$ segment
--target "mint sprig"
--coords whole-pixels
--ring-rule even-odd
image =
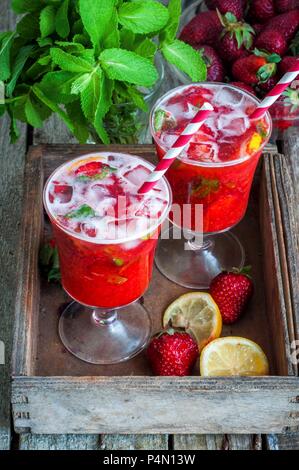
[[[0,80],[5,82],[6,98],[5,105],[1,107],[1,115],[5,110],[11,118],[11,137],[14,142],[18,137],[17,121],[22,121],[34,127],[42,127],[43,123],[53,113],[59,116],[81,143],[86,142],[91,134],[104,143],[134,142],[141,124],[140,120],[136,119],[137,111],[148,109],[143,94],[157,82],[158,74],[155,63],[156,54],[161,53],[166,60],[190,76],[194,82],[206,79],[206,66],[199,52],[176,38],[181,12],[181,0],[170,0],[167,7],[157,0],[12,0],[12,7],[15,12],[22,15],[14,31],[0,33]]]

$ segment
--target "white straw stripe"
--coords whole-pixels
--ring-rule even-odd
[[[190,135],[196,133],[201,125],[202,125],[203,121],[199,123],[190,123],[184,130],[181,135]]]
[[[273,96],[266,97],[258,107],[258,108],[262,108],[271,106],[276,100],[277,99],[277,95]]]
[[[176,148],[172,148],[167,152],[163,158],[163,160],[166,159],[164,160],[172,159],[176,158],[178,154],[178,150],[180,152],[182,147],[178,147]]]
[[[278,83],[279,84],[283,84],[288,83],[292,81],[297,77],[298,73],[299,72],[287,72]]]
[[[147,179],[147,182],[153,182],[157,181],[164,175],[167,170],[166,168],[165,170],[155,171],[150,174]]]

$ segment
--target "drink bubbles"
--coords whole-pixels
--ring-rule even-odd
[[[159,181],[155,189],[144,195],[138,194],[138,189],[152,171],[152,166],[147,162],[135,156],[120,154],[101,153],[89,155],[75,160],[58,168],[47,185],[45,196],[47,206],[52,217],[65,229],[80,238],[94,242],[102,243],[114,240],[118,242],[141,238],[156,229],[162,216],[167,212],[169,192],[165,180]]]

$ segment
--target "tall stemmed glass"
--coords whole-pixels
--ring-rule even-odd
[[[59,324],[59,331],[62,342],[73,355],[87,362],[97,364],[111,364],[126,360],[137,354],[146,346],[151,334],[151,323],[149,314],[138,300],[148,288],[151,279],[154,255],[161,224],[167,216],[171,203],[171,193],[167,180],[161,179],[154,191],[144,196],[138,194],[138,189],[146,177],[154,168],[151,164],[139,157],[125,154],[107,152],[82,156],[61,166],[51,175],[44,189],[44,205],[50,219],[58,246],[63,288],[74,301],[63,311]]]

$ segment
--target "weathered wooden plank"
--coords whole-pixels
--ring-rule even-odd
[[[173,435],[173,446],[174,450],[261,450],[262,446],[262,442],[261,435],[220,434],[218,435],[189,435]]]
[[[63,435],[34,435],[28,433],[20,435],[19,448],[21,450],[99,450],[100,446],[100,440],[98,435],[73,435],[69,434]]]
[[[266,436],[266,448],[270,450],[298,450],[299,448],[299,432],[288,432],[284,434],[270,434]]]
[[[298,159],[299,151],[299,128],[289,128],[285,134],[284,139],[282,143],[282,151],[285,156],[289,169],[293,185],[297,200],[298,214],[297,212],[298,218],[299,223],[299,189],[298,185],[299,175],[299,157]]]
[[[225,433],[228,429],[237,434],[248,434],[274,432],[279,433],[287,429],[294,429],[299,424],[298,379],[294,377],[242,377],[226,378],[188,377],[181,378],[153,377],[135,377],[128,377],[84,377],[16,377],[13,381],[13,408],[15,427],[20,430],[30,428],[32,432],[38,434],[45,433],[58,434],[71,433],[80,434],[84,432],[110,434],[117,430],[119,434],[150,434],[159,432],[187,434],[205,432],[209,434]]]
[[[0,364],[0,449],[7,449],[10,445],[10,366],[12,335],[12,326],[14,315],[14,299],[16,287],[16,249],[19,233],[19,226],[24,162],[24,157],[26,149],[26,127],[22,126],[20,142],[13,146],[9,144],[9,119],[5,117],[0,120],[0,146],[1,150],[0,169],[0,217],[1,221],[0,240],[0,289],[1,293],[0,300],[0,341],[4,341],[5,349],[5,366]],[[2,0],[0,6],[0,31],[10,30],[14,27],[15,17],[9,10],[10,0]]]
[[[149,434],[150,435],[135,434],[133,435],[102,435],[101,440],[101,449],[104,450],[163,450],[168,450],[168,436],[163,434],[159,435]]]

